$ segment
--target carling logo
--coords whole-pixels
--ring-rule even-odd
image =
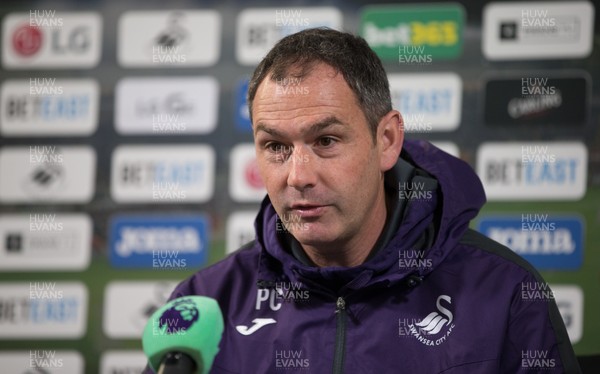
[[[453,331],[455,324],[452,323],[454,318],[453,313],[441,304],[441,301],[445,301],[450,306],[452,300],[450,296],[446,295],[441,295],[437,298],[436,305],[437,311],[432,312],[420,321],[411,323],[408,325],[410,333],[421,343],[428,346],[438,346],[444,343]]]
[[[181,145],[123,145],[116,148],[112,157],[111,184],[111,193],[114,200],[118,202],[192,203],[205,202],[211,199],[214,190],[215,154],[211,146],[203,145],[179,144]]]
[[[493,77],[485,81],[484,110],[484,120],[487,125],[496,126],[503,126],[528,127],[537,126],[545,128],[549,126],[562,126],[570,128],[584,126],[589,115],[589,102],[591,79],[586,72],[577,71],[557,73],[539,71],[534,74],[528,73],[511,73],[511,76]]]
[[[514,142],[500,143],[491,142],[482,144],[479,148],[477,154],[477,172],[482,181],[489,200],[579,200],[585,195],[588,164],[587,148],[580,142],[540,142],[518,143]]]
[[[579,216],[559,215],[552,215],[545,213],[523,213],[519,216],[485,216],[478,221],[477,230],[494,240],[508,247],[523,257],[540,270],[577,270],[583,265],[584,231],[583,221]]]
[[[462,96],[462,81],[456,73],[427,73],[425,74],[392,74],[388,76],[393,107],[401,112],[404,120],[403,128],[408,133],[427,133],[437,131],[452,131],[458,128],[461,118]]]
[[[199,215],[161,216],[125,216],[118,216],[111,221],[110,232],[110,261],[113,266],[123,268],[151,268],[159,270],[187,269],[201,267],[207,259],[207,253],[209,241],[208,234],[208,222],[206,217]]]
[[[4,19],[3,24],[2,47],[2,59],[4,67],[11,69],[51,68],[55,69],[78,68],[91,68],[98,64],[101,54],[102,24],[101,16],[95,12],[41,12],[37,11],[33,13],[10,13]]]

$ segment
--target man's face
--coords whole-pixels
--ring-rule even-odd
[[[351,241],[364,230],[369,230],[373,214],[381,214],[373,208],[379,206],[385,208],[383,186],[383,172],[393,166],[389,156],[382,156],[385,140],[379,139],[374,143],[367,121],[352,91],[345,81],[342,75],[326,64],[317,64],[305,78],[286,78],[282,84],[267,77],[259,85],[253,103],[253,126],[258,166],[272,204],[289,231],[302,245],[319,246],[326,244],[343,244]]]

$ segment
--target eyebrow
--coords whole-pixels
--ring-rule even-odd
[[[344,123],[334,116],[329,116],[322,120],[311,125],[306,129],[302,130],[302,135],[306,135],[315,134],[320,132],[330,127],[335,126],[344,126]],[[263,131],[275,137],[284,137],[283,133],[275,129],[274,129],[263,123],[257,123],[255,130],[255,136],[258,132]]]

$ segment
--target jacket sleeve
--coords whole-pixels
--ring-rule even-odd
[[[501,373],[581,373],[580,369],[571,344],[564,324],[551,291],[547,284],[535,270],[530,269],[531,273],[516,285],[510,309],[510,318],[500,361]]]

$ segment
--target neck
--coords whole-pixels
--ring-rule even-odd
[[[302,245],[302,247],[309,258],[317,267],[354,267],[364,263],[373,249],[385,226],[387,215],[386,200],[383,186],[382,186],[371,214],[366,218],[362,227],[361,231],[349,239],[333,242],[323,246]]]

